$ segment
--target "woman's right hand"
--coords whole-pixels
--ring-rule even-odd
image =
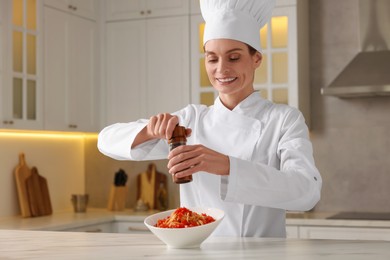
[[[164,139],[168,140],[171,138],[173,131],[175,127],[179,122],[179,120],[177,116],[172,115],[168,113],[162,113],[154,116],[150,117],[149,121],[146,127],[138,133],[131,146],[133,148],[140,144],[153,139]],[[187,138],[191,133],[191,129],[186,128],[186,132]]]
[[[146,131],[148,136],[152,139],[165,139],[169,140],[171,138],[173,131],[175,127],[179,122],[179,120],[177,116],[172,115],[168,113],[162,113],[154,116],[150,117],[149,121],[146,127]]]

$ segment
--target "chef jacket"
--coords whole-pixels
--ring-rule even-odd
[[[180,206],[193,207],[197,206],[219,208],[225,212],[225,217],[213,234],[221,236],[285,237],[285,210],[303,211],[312,209],[319,200],[322,180],[314,162],[312,147],[308,134],[308,130],[303,117],[299,110],[286,105],[276,104],[262,98],[255,91],[232,110],[225,107],[217,97],[213,106],[196,105],[192,104],[172,114],[178,115],[180,125],[193,129],[186,144],[201,144],[220,153],[228,155],[230,162],[229,175],[223,176],[202,172],[194,173],[192,182],[180,185]],[[167,141],[163,139],[150,140],[131,149],[131,146],[136,136],[149,122],[145,118],[134,122],[114,124],[105,128],[99,133],[98,148],[104,154],[118,160],[147,160],[166,159],[169,152]]]

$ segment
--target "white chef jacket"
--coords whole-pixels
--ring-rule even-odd
[[[222,176],[201,172],[194,174],[192,182],[180,185],[180,206],[202,206],[222,209],[226,216],[212,235],[229,236],[285,237],[285,210],[294,210],[303,211],[311,209],[319,201],[322,179],[314,163],[312,147],[308,134],[308,130],[301,113],[296,109],[286,105],[276,104],[262,98],[255,91],[232,110],[227,109],[217,97],[213,106],[207,107],[203,105],[189,105],[180,111],[173,113],[178,116],[181,125],[193,130],[186,144],[201,144],[209,148],[229,156],[230,164],[229,176]],[[169,152],[167,141],[162,139],[151,140],[131,149],[132,143],[137,135],[147,124],[149,120],[141,119],[135,122],[115,124],[107,127],[100,132],[98,139],[98,148],[104,154],[118,160],[147,160],[166,159]]]

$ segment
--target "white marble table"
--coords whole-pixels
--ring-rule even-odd
[[[390,260],[390,242],[378,241],[356,241],[322,240],[276,239],[252,238],[221,238],[213,237],[206,240],[198,249],[170,249],[152,234],[142,234],[130,235],[126,234],[88,233],[42,231],[0,230],[0,259],[73,259],[140,259],[144,258],[151,259],[268,259],[309,260],[333,259],[354,260],[366,259],[373,260]]]

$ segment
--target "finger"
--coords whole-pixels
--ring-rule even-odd
[[[154,130],[154,134],[159,137],[160,127],[161,126],[164,115],[162,114],[158,114],[157,116],[156,114],[157,120]]]
[[[148,128],[148,132],[153,136],[155,136],[154,132],[155,126],[157,122],[157,120],[158,120],[156,116],[151,116],[153,117],[150,117],[147,127]]]
[[[169,167],[169,173],[171,174],[175,174],[179,173],[189,175],[189,173],[193,173],[194,171],[195,170],[191,169],[198,165],[199,160],[195,157],[187,160],[185,160],[179,163],[174,164],[170,169]],[[183,172],[185,173],[182,173]]]
[[[166,113],[162,113],[164,114],[161,114],[161,122],[158,130],[160,138],[165,137],[166,133],[167,119],[170,115]]]
[[[174,131],[174,129],[178,123],[179,121],[177,116],[173,116],[168,120],[167,124],[166,135],[167,140],[171,139],[173,131]]]
[[[192,129],[188,128],[186,128],[186,137],[190,137],[192,133]]]
[[[179,154],[181,157],[185,155],[183,154],[182,154],[183,153],[191,150],[191,146],[187,145],[181,145],[179,146],[178,146],[174,149],[170,151],[168,155],[168,159],[171,159],[175,157],[179,156]],[[178,160],[178,158],[175,159]],[[180,154],[181,154],[183,155],[180,155]]]

